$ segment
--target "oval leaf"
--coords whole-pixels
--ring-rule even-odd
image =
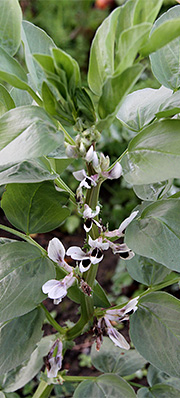
[[[93,381],[83,381],[77,388],[74,393],[73,398],[92,398],[96,397],[101,398],[113,398],[111,397],[118,398],[135,398],[136,396],[133,390],[127,382],[125,381],[120,377],[116,375],[113,375],[105,374],[99,377],[98,377]]]
[[[55,269],[52,261],[42,255],[42,252],[35,246],[28,243],[15,241],[0,246],[1,269],[0,270],[0,287],[1,291],[0,312],[0,322],[4,322],[8,320],[24,314],[32,310],[41,302],[45,299],[45,295],[42,292],[42,286],[46,281],[55,277]]]
[[[17,51],[20,45],[21,41],[21,28],[22,14],[20,6],[18,0],[1,0],[0,5],[0,46],[11,55],[14,55]]]
[[[9,184],[7,187],[2,199],[2,207],[10,223],[27,234],[40,233],[48,232],[56,228],[67,218],[71,211],[63,205],[67,203],[69,195],[65,192],[58,192],[55,188],[53,183],[49,182],[44,182],[36,184]]]
[[[180,178],[180,136],[179,132],[180,128],[180,120],[164,120],[153,124],[143,129],[130,143],[128,149],[128,153],[123,157],[122,162],[124,176],[126,180],[134,185],[148,184],[157,182],[172,178]]]
[[[146,257],[135,255],[132,259],[126,262],[126,267],[128,272],[133,279],[145,285],[150,286],[156,285],[163,281],[165,278],[171,271],[163,265],[156,262],[151,259],[146,258]]]
[[[34,349],[37,342],[41,339],[42,335],[42,326],[44,319],[44,311],[38,308],[32,311],[27,314],[6,323],[0,327],[0,369],[1,375],[17,367],[23,362],[28,359]]]
[[[138,309],[132,316],[130,320],[130,333],[132,341],[139,353],[148,361],[158,368],[170,375],[176,377],[180,377],[180,361],[179,363],[180,349],[180,301],[167,293],[161,292],[156,293],[151,293],[141,298],[138,304]]]
[[[155,261],[166,266],[170,269],[180,272],[180,231],[179,224],[180,200],[174,198],[172,199],[162,200],[147,206],[142,213],[140,218],[134,221],[127,227],[126,234],[126,242],[128,246],[138,254],[143,256],[152,258]]]

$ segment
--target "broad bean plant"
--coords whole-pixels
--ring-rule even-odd
[[[180,280],[180,192],[173,180],[180,178],[180,71],[179,67],[180,45],[180,4],[171,8],[157,19],[162,5],[162,0],[129,0],[122,6],[118,7],[106,18],[97,31],[91,46],[86,86],[82,86],[79,66],[76,60],[60,49],[46,33],[33,24],[23,20],[18,0],[0,0],[0,183],[4,188],[1,206],[12,228],[0,224],[2,230],[11,232],[17,239],[0,238],[0,372],[1,398],[7,397],[22,387],[38,374],[45,363],[34,398],[48,397],[55,385],[71,381],[77,383],[73,398],[113,397],[117,398],[180,397],[180,300],[162,290],[166,287],[177,284]],[[127,270],[132,278],[144,285],[143,293],[122,305],[112,307],[105,292],[96,279],[98,267],[103,267],[103,255],[109,248],[126,263]],[[114,230],[103,224],[103,211],[99,196],[103,181],[124,178],[133,188],[141,204]],[[88,331],[94,340],[91,355],[93,365],[102,373],[97,377],[70,376],[63,368],[63,359],[67,349],[72,347],[74,339]],[[84,247],[70,246],[66,251],[61,241],[56,236],[49,242],[47,251],[33,239],[34,234],[50,232],[59,227],[69,216],[73,206],[83,221]],[[123,154],[119,143],[119,157],[114,163],[97,148],[105,127],[110,127],[116,118],[127,128],[132,138]],[[76,324],[63,326],[56,321],[43,303],[47,297],[59,306],[66,295],[79,306],[79,319]],[[158,89],[146,88],[133,92],[133,87],[143,74],[149,57],[153,74],[162,86]],[[147,374],[148,387],[139,386],[138,393],[132,389],[134,373],[150,362]],[[61,177],[62,172],[67,169],[66,176],[71,172],[79,184],[75,193]],[[57,332],[42,338],[42,326],[46,319]],[[128,342],[118,330],[124,321],[130,321],[129,337]]]

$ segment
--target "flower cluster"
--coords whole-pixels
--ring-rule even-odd
[[[117,331],[112,325],[111,322],[121,322],[129,319],[130,314],[134,313],[137,309],[138,297],[137,298],[130,300],[129,303],[122,308],[120,309],[110,309],[106,310],[104,316],[99,319],[95,328],[96,334],[96,348],[98,352],[99,350],[103,340],[103,334],[106,333],[116,346],[117,346],[123,349],[128,350],[130,347],[129,343],[125,340],[124,336]]]

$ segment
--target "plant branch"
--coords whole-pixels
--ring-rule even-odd
[[[46,315],[46,317],[49,322],[59,333],[64,335],[66,332],[66,330],[59,325],[56,321],[51,315],[47,309],[44,305],[45,304],[41,303],[40,306],[44,311]]]
[[[22,233],[11,228],[5,226],[1,224],[0,225],[0,229],[4,230],[12,234],[21,238],[29,243],[30,243],[37,247],[41,250],[43,254],[47,255],[47,253],[45,249],[41,246],[33,239],[28,235]]]

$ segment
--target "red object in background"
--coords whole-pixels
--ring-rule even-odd
[[[101,9],[105,9],[112,5],[113,3],[114,5],[114,0],[96,0],[95,3],[95,7]]]

